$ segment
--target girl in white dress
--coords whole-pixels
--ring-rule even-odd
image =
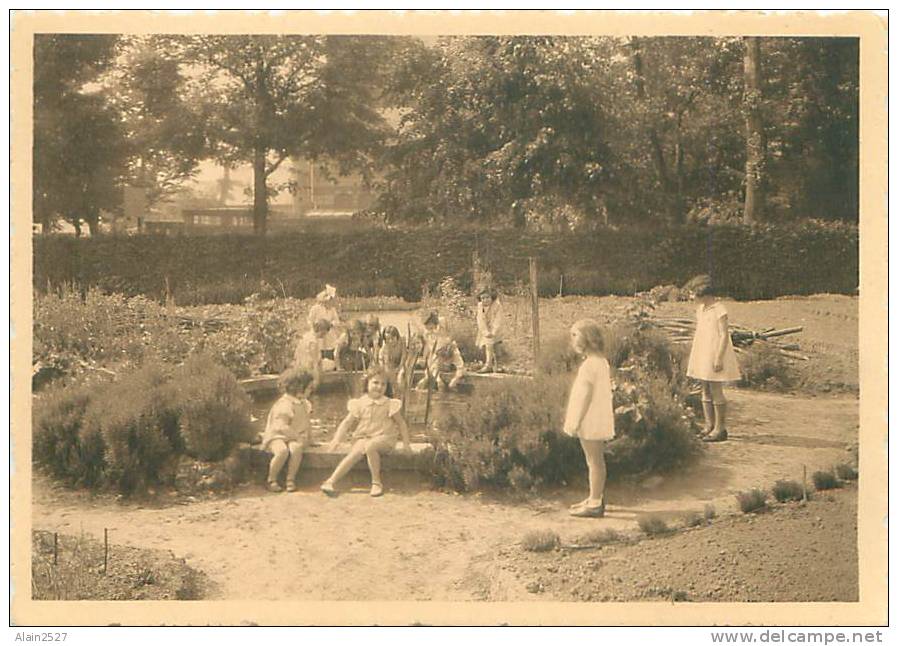
[[[687,368],[687,376],[700,381],[702,388],[702,402],[705,424],[703,439],[712,443],[727,440],[726,417],[726,400],[723,390],[724,383],[738,381],[741,377],[739,368],[729,331],[727,310],[717,297],[709,276],[701,276],[690,281],[694,286],[692,290],[694,298],[698,304],[696,315],[697,324]]]
[[[479,348],[483,348],[485,355],[485,363],[478,373],[498,372],[499,368],[496,353],[496,346],[501,340],[499,334],[502,317],[502,311],[501,304],[498,300],[498,295],[496,291],[488,288],[481,291],[476,312],[477,335],[476,344]]]
[[[599,326],[594,320],[584,319],[575,323],[570,330],[571,348],[584,358],[571,389],[563,429],[566,434],[579,438],[587,462],[589,477],[589,496],[584,500],[572,506],[570,510],[571,515],[581,517],[603,517],[605,511],[604,492],[606,477],[604,454],[605,441],[614,438],[614,417],[609,363],[604,355],[604,340]]]
[[[392,451],[401,436],[405,450],[410,451],[410,441],[408,428],[401,414],[402,400],[385,397],[388,377],[382,367],[376,366],[367,373],[365,383],[366,394],[357,399],[350,399],[347,405],[348,414],[339,426],[327,450],[334,451],[348,433],[354,429],[353,438],[354,442],[349,452],[338,465],[332,475],[319,488],[330,497],[336,495],[335,485],[362,457],[366,455],[371,475],[371,497],[383,495],[383,485],[381,479],[381,453]]]
[[[323,290],[316,295],[316,302],[310,309],[308,315],[308,321],[310,329],[319,320],[326,320],[331,324],[331,328],[324,340],[322,348],[328,354],[327,358],[332,360],[334,356],[330,356],[333,352],[337,341],[341,333],[342,323],[339,311],[339,303],[335,287],[327,284]]]
[[[313,381],[313,376],[310,372],[302,370],[293,370],[284,374],[281,379],[281,386],[284,392],[272,407],[267,418],[265,430],[262,439],[262,449],[273,453],[269,464],[268,483],[269,490],[277,492],[282,491],[277,479],[281,470],[287,463],[286,488],[289,493],[296,490],[295,479],[302,460],[304,449],[311,445],[311,424],[310,419],[311,405],[307,398],[308,391]]]

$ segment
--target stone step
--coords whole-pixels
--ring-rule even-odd
[[[425,442],[412,442],[408,453],[401,451],[401,441],[394,451],[382,455],[382,469],[386,471],[423,471],[428,469],[434,454],[433,445]],[[333,470],[351,448],[351,443],[343,443],[332,452],[327,450],[327,446],[313,446],[305,450],[301,469]],[[259,444],[244,444],[238,446],[236,450],[237,457],[256,475],[266,473],[272,453],[262,450]],[[368,469],[364,457],[354,468],[359,469]]]

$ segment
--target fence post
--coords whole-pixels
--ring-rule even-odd
[[[530,256],[529,263],[531,302],[532,345],[534,364],[534,371],[535,371],[540,350],[539,315],[538,292],[538,267],[536,258]]]
[[[104,577],[107,573],[108,569],[108,528],[104,528],[104,558],[103,571]]]

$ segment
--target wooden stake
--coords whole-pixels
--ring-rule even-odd
[[[559,291],[558,296],[561,297],[563,296],[564,278],[564,274],[561,274],[560,278]]]
[[[803,465],[803,489],[802,493],[803,501],[807,503],[807,470],[806,465]]]
[[[534,361],[534,366],[536,365],[540,352],[539,316],[538,291],[538,267],[536,258],[530,256],[529,264],[531,303],[532,345]]]
[[[108,528],[104,528],[104,557],[103,572],[106,576],[108,569]]]
[[[54,553],[53,562],[56,566],[58,562],[58,533],[54,532],[54,545],[53,549]]]

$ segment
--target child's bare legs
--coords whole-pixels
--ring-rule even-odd
[[[589,497],[584,503],[585,506],[592,507],[597,507],[604,504],[604,493],[606,478],[606,468],[604,456],[604,441],[600,440],[587,440],[581,438],[580,442],[587,462],[589,478]]]
[[[288,446],[283,440],[278,439],[272,441],[269,445],[269,449],[273,455],[269,465],[268,482],[270,489],[280,491],[280,487],[277,483],[277,477],[284,465],[287,461],[290,454]]]
[[[704,425],[702,435],[708,435],[713,431],[715,423],[715,412],[713,403],[712,386],[712,382],[702,381],[701,383],[702,389],[701,393],[702,403],[702,407],[704,418]]]
[[[295,479],[303,457],[303,451],[304,447],[302,443],[297,441],[290,441],[288,445],[289,453],[289,459],[287,467],[287,473],[286,486],[288,491],[295,491]]]
[[[355,464],[366,454],[366,440],[358,440],[352,446],[349,453],[345,456],[337,466],[332,474],[323,485],[330,485],[331,488],[350,471]]]
[[[726,413],[727,401],[724,395],[722,382],[709,382],[714,413],[714,423],[713,432],[705,438],[708,441],[723,441],[727,439],[726,418]]]
[[[371,496],[380,496],[383,492],[383,487],[381,477],[381,458],[380,453],[384,451],[389,451],[395,444],[395,440],[391,440],[386,438],[375,438],[367,441],[365,445],[365,452],[371,476]]]

